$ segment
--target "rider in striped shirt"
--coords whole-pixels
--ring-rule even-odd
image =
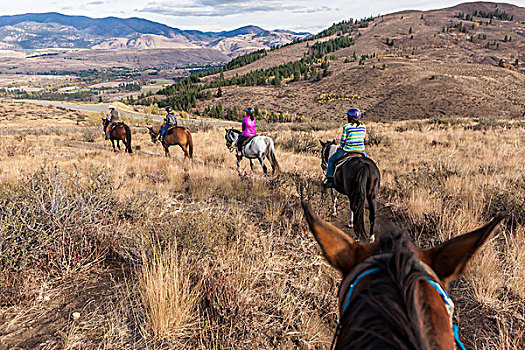
[[[366,131],[366,125],[359,121],[361,117],[361,112],[356,108],[351,108],[346,112],[348,120],[347,124],[343,126],[343,133],[340,142],[340,146],[337,150],[328,160],[328,164],[326,172],[326,178],[324,182],[325,187],[329,188],[333,188],[333,181],[336,162],[345,156],[349,152],[361,152],[366,156],[364,144]]]

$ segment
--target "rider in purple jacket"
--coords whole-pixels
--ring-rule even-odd
[[[243,119],[242,124],[242,132],[237,141],[237,155],[242,157],[242,150],[244,143],[248,138],[253,137],[257,135],[256,126],[256,120],[254,114],[255,110],[251,107],[246,109],[246,115]]]

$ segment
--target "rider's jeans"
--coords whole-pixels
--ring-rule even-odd
[[[166,124],[166,126],[165,124],[161,130],[161,138],[163,138],[166,131],[170,126],[171,125]]]
[[[336,150],[336,152],[328,159],[328,163],[326,173],[326,177],[328,177],[332,178],[334,175],[335,167],[335,163],[340,159],[344,157],[347,153],[347,152],[340,148]]]

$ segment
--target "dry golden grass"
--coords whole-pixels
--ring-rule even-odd
[[[339,278],[324,261],[305,224],[298,202],[297,183],[305,184],[305,192],[320,213],[327,218],[329,197],[314,183],[322,177],[316,140],[337,138],[340,130],[308,131],[297,126],[268,125],[266,132],[276,139],[278,161],[285,174],[266,178],[257,164],[255,174],[250,173],[247,160],[242,162],[249,175],[238,177],[233,156],[225,147],[223,129],[208,128],[194,133],[195,157],[193,163],[184,160],[180,149],[172,148],[172,159],[164,158],[160,145],[151,143],[148,135],[134,128],[133,155],[111,152],[109,142],[104,142],[101,128],[78,124],[73,120],[51,120],[19,116],[0,133],[0,193],[13,212],[29,200],[21,187],[37,189],[39,205],[29,206],[23,221],[15,221],[0,210],[0,236],[4,245],[15,226],[22,238],[51,224],[71,237],[54,245],[42,238],[36,251],[29,249],[28,258],[37,253],[50,257],[69,257],[55,261],[53,266],[26,258],[22,269],[11,268],[1,259],[0,281],[7,286],[0,294],[0,345],[32,348],[44,343],[44,348],[269,348],[328,348],[337,317],[335,298]],[[453,120],[446,124],[423,120],[391,123],[368,123],[370,139],[366,151],[377,161],[382,173],[381,202],[391,206],[397,220],[421,246],[429,246],[481,225],[500,209],[508,210],[509,218],[500,231],[475,258],[466,275],[453,285],[452,296],[457,305],[461,336],[471,349],[522,349],[525,326],[525,231],[524,227],[525,167],[525,125],[511,121],[480,126],[483,121]],[[71,242],[80,247],[83,240],[100,248],[90,263],[74,252],[64,252]],[[77,191],[85,201],[85,210],[54,210],[52,217],[46,214],[53,205],[68,206]],[[337,219],[329,218],[341,227],[347,221],[345,209]],[[49,129],[41,133],[26,133],[26,126]],[[77,311],[82,315],[77,320],[70,315]],[[347,201],[341,200],[339,205],[347,209]],[[22,257],[10,254],[14,262]]]

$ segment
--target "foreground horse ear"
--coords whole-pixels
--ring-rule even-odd
[[[468,262],[476,251],[486,242],[491,233],[507,214],[501,211],[488,223],[482,227],[465,234],[451,239],[433,248],[427,249],[422,251],[423,257],[425,261],[433,270],[445,285],[451,280],[463,272]]]
[[[319,141],[322,147],[323,146],[324,148],[325,144],[322,140],[319,140]]]
[[[320,246],[323,254],[331,266],[338,270],[345,276],[360,262],[371,256],[371,245],[364,246],[356,242],[341,230],[320,218],[312,209],[306,201],[302,201],[302,205],[309,227]]]

